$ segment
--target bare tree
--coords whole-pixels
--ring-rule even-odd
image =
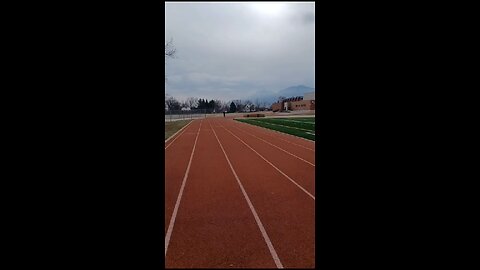
[[[193,109],[195,109],[198,105],[198,98],[190,97],[186,99],[186,104],[188,104],[188,108]]]
[[[252,103],[250,100],[246,100],[244,103],[245,106],[243,107],[246,109],[250,111],[251,111],[251,108],[253,104]]]
[[[164,106],[165,112],[168,108],[167,101],[167,99],[171,96],[165,92],[165,97],[164,101],[165,101]]]
[[[221,101],[221,105],[220,110],[222,112],[229,111],[229,109],[230,103],[223,101]]]
[[[216,99],[215,101],[214,99],[214,108],[215,112],[222,112],[223,110],[223,102],[220,100]]]
[[[165,65],[166,63],[168,58],[175,58],[176,53],[176,49],[173,44],[173,39],[169,39],[171,40],[165,43]],[[167,81],[167,77],[165,73],[165,81]]]
[[[259,99],[257,99],[259,98],[255,99],[254,103],[255,107],[257,110],[260,109],[261,105],[261,103]]]
[[[174,110],[180,110],[181,106],[180,102],[173,97],[171,96],[165,100],[166,109],[167,107],[169,111]]]
[[[244,101],[240,100],[234,100],[233,102],[235,103],[237,112],[240,112],[244,110],[245,105]]]
[[[168,57],[173,58],[174,58],[176,53],[176,49],[173,45],[173,39],[169,39],[171,40],[165,43],[165,58],[167,59]]]
[[[187,101],[182,101],[184,102],[179,102],[181,103],[181,107],[182,109],[185,108],[190,108],[190,107]]]

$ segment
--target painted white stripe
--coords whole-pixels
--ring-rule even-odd
[[[235,121],[237,122],[247,126],[251,128],[259,128],[263,129],[269,132],[265,132],[266,135],[277,138],[281,140],[289,143],[306,149],[311,151],[315,151],[315,149],[312,149],[299,144],[294,143],[284,139],[277,136],[273,136],[273,135],[269,133],[274,132],[279,133],[283,135],[288,135],[297,139],[301,139],[305,140],[309,142],[315,143],[315,141],[310,140],[300,137],[278,131],[255,125],[254,125],[239,121]]]
[[[254,207],[240,180],[233,167],[220,141],[215,131],[212,126],[212,130],[221,148],[230,167],[233,173],[248,204],[252,213],[268,247],[274,261],[278,269],[282,269],[284,268],[272,243]]]
[[[202,123],[203,120],[201,120],[200,124],[192,151],[190,158],[183,180],[177,200],[174,209],[165,238],[165,256],[166,256],[169,244],[173,230],[180,203],[183,195],[183,193],[188,176],[191,165],[197,142]]]
[[[181,129],[171,136],[166,140],[165,139],[165,143],[166,143],[178,133],[183,130],[183,132],[176,137],[175,138],[170,144],[165,147],[165,150],[174,143],[175,140],[182,135],[185,131],[187,126],[191,124],[194,121],[190,121],[188,124],[181,128]]]
[[[291,153],[265,140],[255,135],[249,133],[235,126],[235,128],[243,132],[260,140],[282,151],[304,162],[314,167],[315,167],[315,164],[312,163]]]
[[[279,169],[265,158],[251,147],[237,136],[223,126],[222,127],[239,140],[250,149],[253,151],[265,161],[279,172],[284,176],[290,181],[293,183],[304,192],[314,200],[315,200],[315,196],[314,196],[306,190],[291,178]]]

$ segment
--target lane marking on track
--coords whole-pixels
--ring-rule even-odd
[[[188,124],[183,127],[178,131],[167,139],[165,142],[166,143],[178,133],[183,130],[183,132],[176,137],[175,138],[170,144],[165,147],[165,150],[174,143],[174,141],[184,133],[186,129],[186,127],[190,125],[193,121],[193,120],[188,123]]]
[[[307,163],[312,166],[315,167],[315,164],[312,163],[306,160],[291,153],[265,140],[259,137],[249,133],[235,126],[233,126],[237,129],[262,141],[284,152],[306,163]]]
[[[265,161],[279,172],[284,176],[290,181],[293,183],[304,192],[314,200],[315,200],[315,196],[314,196],[306,190],[291,178],[282,171],[279,169],[265,158],[255,150],[237,136],[223,126],[222,127],[239,140],[250,149],[253,151]]]
[[[316,149],[312,149],[299,144],[294,143],[290,141],[277,136],[275,136],[272,134],[270,134],[270,132],[271,131],[285,135],[287,135],[294,136],[290,134],[288,134],[274,130],[269,129],[264,127],[248,124],[240,121],[235,121],[238,123],[240,123],[252,129],[259,128],[266,129],[264,130],[269,131],[269,132],[264,132],[263,134],[279,139],[286,142],[303,148],[314,152],[315,150]],[[306,139],[299,137],[293,136],[296,138],[298,138],[306,140]],[[313,142],[309,140],[308,140],[306,141]]]
[[[187,168],[185,173],[177,200],[174,209],[170,222],[165,239],[165,256],[166,256],[169,244],[173,230],[180,203],[183,195],[183,193],[188,176],[191,165],[195,150],[198,138],[202,124],[203,120],[201,120],[200,124],[195,141]]]
[[[229,165],[231,170],[233,173],[248,204],[252,213],[268,247],[274,261],[278,269],[282,269],[284,268],[272,243],[254,207],[240,180],[233,167],[220,141],[213,127],[212,130],[222,150]]]
[[[265,130],[268,131],[268,132],[264,133],[265,134],[269,136],[274,137],[289,143],[302,147],[311,151],[315,151],[315,149],[312,149],[289,141],[272,135],[273,134],[269,134],[269,133],[270,132],[275,132],[283,135],[287,135],[291,137],[293,137],[297,139],[301,139],[315,144],[315,141],[309,140],[305,138],[296,136],[294,135],[267,128],[264,127],[251,124],[240,121],[235,121],[237,122],[248,126],[252,128],[260,128]]]

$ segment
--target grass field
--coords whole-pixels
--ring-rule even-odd
[[[184,126],[188,124],[191,120],[178,120],[180,121],[165,122],[165,140],[174,134]]]
[[[246,123],[274,130],[304,138],[315,141],[315,117],[309,117],[307,118],[269,118],[247,119],[235,119],[235,120]]]

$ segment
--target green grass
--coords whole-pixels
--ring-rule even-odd
[[[267,118],[245,119],[235,119],[235,120],[246,123],[270,129],[293,135],[315,141],[315,128],[314,117],[310,118]]]
[[[311,122],[299,121],[293,118],[266,118],[261,120],[263,121],[263,122],[272,124],[273,125],[280,125],[294,128],[295,129],[300,129],[314,132],[315,128],[315,124]]]
[[[165,122],[165,140],[171,136],[176,132],[182,128],[184,126],[188,124],[191,120],[177,120],[179,121]]]

